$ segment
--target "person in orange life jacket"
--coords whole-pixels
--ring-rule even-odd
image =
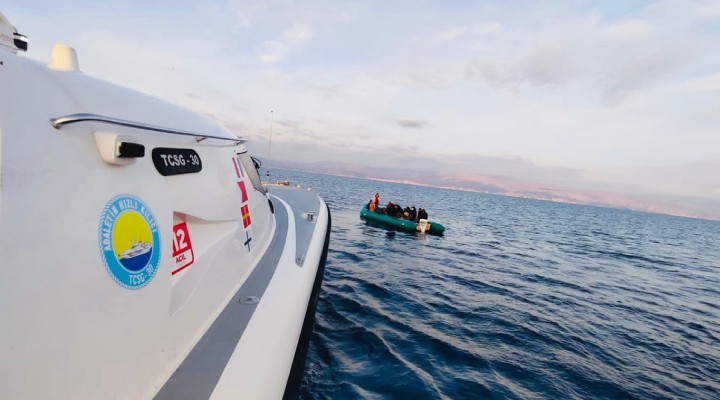
[[[376,193],[373,199],[374,202],[376,206],[379,206],[380,202],[380,198],[379,193]]]

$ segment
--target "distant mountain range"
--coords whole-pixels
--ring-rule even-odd
[[[338,162],[313,162],[309,163],[288,161],[266,160],[266,165],[271,168],[285,169],[375,180],[444,188],[458,190],[502,195],[514,197],[537,199],[563,203],[583,204],[697,218],[720,220],[720,208],[718,202],[708,199],[689,197],[648,195],[583,189],[542,184],[516,178],[471,172],[425,171],[410,169],[380,167]]]

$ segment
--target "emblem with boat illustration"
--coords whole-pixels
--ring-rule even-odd
[[[119,261],[127,268],[133,270],[135,265],[144,266],[151,255],[152,244],[147,242],[134,242],[131,248],[119,254],[118,257]]]
[[[160,253],[159,248],[160,244],[159,235],[154,217],[148,206],[136,196],[128,194],[121,194],[112,199],[106,206],[101,216],[99,240],[105,264],[112,277],[122,286],[131,289],[137,289],[147,285],[155,275],[159,263]]]

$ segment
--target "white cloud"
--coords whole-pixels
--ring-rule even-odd
[[[442,31],[438,33],[439,40],[451,41],[456,39],[464,35],[468,31],[468,27],[452,27],[454,28],[449,28]]]
[[[303,42],[309,39],[312,35],[312,30],[310,26],[306,24],[300,23],[296,23],[289,28],[284,32],[282,36],[284,40],[290,43],[296,43]]]
[[[606,32],[609,38],[620,40],[623,40],[640,38],[646,35],[650,32],[650,25],[646,20],[631,19],[629,20],[625,20],[612,25],[606,28]]]
[[[533,50],[516,68],[516,74],[524,80],[534,84],[556,84],[564,82],[568,80],[572,74],[570,62],[567,56],[566,50],[560,46],[550,45],[544,45]]]
[[[682,85],[682,89],[686,91],[693,92],[715,92],[720,91],[720,73],[716,73],[705,76],[703,76],[689,80]]]
[[[465,65],[465,76],[470,80],[479,80],[505,88],[516,89],[521,85],[558,85],[567,81],[573,76],[573,67],[565,49],[556,45],[545,44],[532,49],[526,54],[521,55],[519,59],[507,61],[499,61],[489,58],[470,61]]]
[[[231,0],[229,5],[235,13],[238,23],[242,26],[246,28],[250,27],[254,18],[259,14],[268,11],[269,5],[267,1],[263,0]]]
[[[470,27],[469,32],[472,34],[479,35],[484,34],[495,33],[499,31],[502,25],[498,22],[485,22],[487,23],[477,24]]]
[[[436,36],[442,41],[452,41],[465,36],[472,36],[496,33],[500,30],[501,26],[500,22],[487,22],[465,26],[459,26],[447,28],[439,32]]]
[[[448,6],[445,2],[431,2],[415,7],[399,4],[316,2],[230,0],[229,4],[192,8],[183,3],[171,10],[149,7],[144,14],[116,12],[103,19],[72,3],[63,8],[62,15],[47,16],[24,5],[6,13],[30,39],[31,52],[46,60],[53,41],[67,41],[77,44],[81,65],[86,72],[213,114],[251,138],[262,138],[268,131],[270,109],[275,110],[276,120],[296,121],[293,125],[278,127],[277,136],[291,144],[294,131],[305,140],[324,138],[337,147],[374,149],[379,158],[385,149],[412,144],[421,152],[452,156],[470,151],[489,157],[508,155],[549,165],[602,171],[609,165],[639,165],[675,166],[720,158],[719,114],[717,110],[717,94],[720,89],[720,52],[715,52],[720,6],[702,3],[659,0],[626,13],[599,1],[592,9],[574,7],[574,3],[528,3],[520,11],[513,2]],[[693,185],[673,185],[673,193],[716,193],[718,181],[686,179]],[[624,167],[610,177],[615,181],[638,182],[646,176]],[[127,30],[143,31],[143,43],[123,39]],[[307,156],[321,160],[334,155],[320,150]],[[675,168],[677,182],[692,170]],[[662,189],[663,183],[657,180],[643,186]]]
[[[309,24],[297,23],[284,30],[278,40],[273,40],[262,42],[256,49],[256,53],[263,64],[273,64],[287,57],[294,52],[299,51],[312,36],[312,30]]]
[[[691,56],[686,49],[669,47],[654,51],[640,53],[635,57],[618,64],[604,79],[604,98],[610,104],[614,104],[629,93],[648,86],[678,72],[689,63]]]
[[[263,43],[258,47],[257,52],[258,56],[262,62],[267,64],[271,64],[275,63],[285,57],[288,53],[289,49],[287,45],[281,42],[275,41],[268,41]]]

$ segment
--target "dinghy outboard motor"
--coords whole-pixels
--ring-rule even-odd
[[[420,219],[418,224],[417,226],[417,230],[423,234],[430,229],[431,225],[428,221],[427,219]]]

